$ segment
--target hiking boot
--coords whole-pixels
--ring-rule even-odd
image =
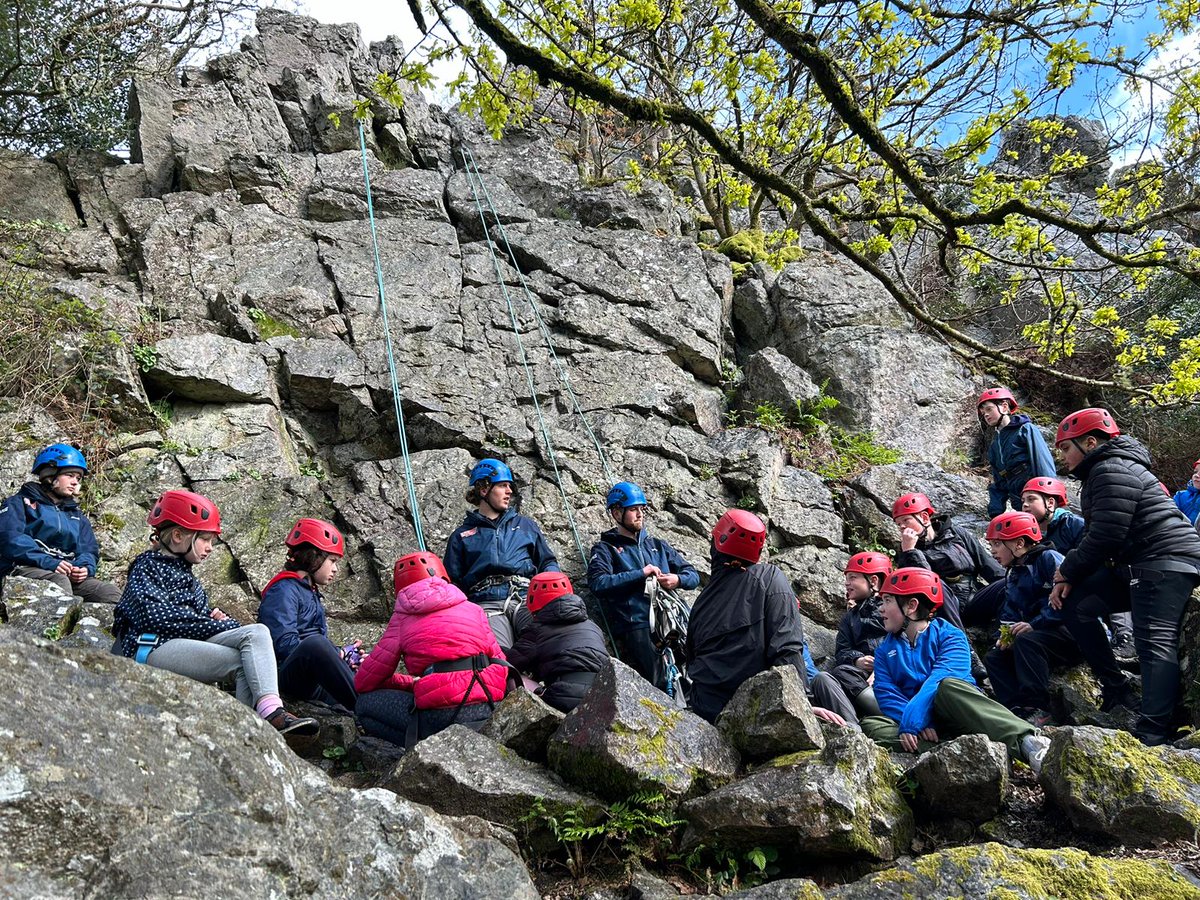
[[[303,718],[294,715],[281,707],[270,715],[264,720],[282,734],[293,734],[303,736],[312,736],[319,733],[320,727],[316,719],[307,717]]]
[[[1119,706],[1133,712],[1139,711],[1141,707],[1140,699],[1129,682],[1125,683],[1117,687],[1103,689],[1100,711],[1107,713],[1112,712]]]
[[[1114,656],[1118,661],[1127,663],[1137,660],[1137,653],[1132,633],[1125,633],[1117,635],[1113,638],[1111,644]]]
[[[1031,709],[1023,718],[1036,728],[1040,729],[1055,723],[1051,713],[1043,709]]]
[[[1050,745],[1050,738],[1039,734],[1031,734],[1021,739],[1020,747],[1024,760],[1036,776],[1040,776],[1043,762]]]

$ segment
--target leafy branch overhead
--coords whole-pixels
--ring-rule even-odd
[[[1138,400],[1167,404],[1200,401],[1200,327],[1166,298],[1182,299],[1185,311],[1200,301],[1200,186],[1200,69],[1167,50],[1196,27],[1200,9],[1188,0],[1027,0],[944,5],[906,0],[811,2],[807,0],[505,0],[430,0],[421,8],[433,24],[421,48],[465,63],[452,88],[467,108],[479,112],[495,133],[545,114],[545,85],[559,90],[579,135],[581,166],[604,164],[596,148],[607,136],[632,188],[651,176],[674,186],[684,176],[719,240],[743,230],[813,235],[872,275],[907,313],[973,358],[1063,378],[1081,391],[1119,391]],[[1117,45],[1112,24],[1152,17],[1158,30],[1138,49]],[[1109,99],[1094,108],[1105,120],[1095,136],[1088,121],[1055,114],[1086,93]],[[1111,151],[1139,160],[1105,181]],[[979,327],[1008,321],[1013,340],[991,340]],[[971,313],[986,312],[987,323],[963,315],[964,297]]]

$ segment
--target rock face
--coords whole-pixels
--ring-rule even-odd
[[[894,786],[894,778],[887,753],[862,734],[846,732],[829,741],[823,751],[809,751],[781,757],[743,779],[684,804],[680,811],[689,824],[684,844],[737,847],[774,846],[803,860],[852,859],[891,860],[907,852],[913,833],[913,816]]]
[[[138,895],[150,897],[225,895],[234,896],[304,895],[335,898],[359,891],[369,895],[484,896],[538,897],[520,860],[499,842],[471,837],[451,821],[382,790],[355,791],[338,787],[289,751],[282,739],[251,711],[212,687],[106,654],[62,650],[47,642],[4,630],[0,632],[0,671],[10,687],[0,718],[0,780],[4,785],[1,825],[4,871],[22,870],[40,884],[39,895]]]
[[[1081,829],[1103,833],[1130,845],[1141,846],[1164,840],[1191,839],[1200,825],[1200,751],[1186,751],[1167,747],[1147,748],[1129,733],[1086,726],[1057,729],[1042,767],[1041,780],[1048,796]]]
[[[1061,186],[1080,191],[1093,190],[1106,181],[1111,164],[1110,147],[1112,142],[1102,122],[1071,115],[1066,117],[1047,117],[1059,130],[1051,136],[1040,137],[1034,133],[1027,123],[1020,122],[1006,130],[998,157],[1002,161],[1011,153],[1017,157],[1010,163],[1025,173],[1037,175],[1055,173],[1057,182]],[[1081,165],[1065,168],[1053,166],[1055,157],[1068,152],[1080,154],[1083,161]]]
[[[743,682],[719,716],[717,726],[736,749],[747,759],[765,759],[788,753],[822,749],[825,744],[820,725],[809,704],[800,675],[793,666],[780,666],[761,673]]]
[[[1004,897],[1019,900],[1053,897],[1063,900],[1091,900],[1097,898],[1130,898],[1148,896],[1186,900],[1200,897],[1200,888],[1168,864],[1160,861],[1116,860],[1096,857],[1072,848],[1057,850],[1023,850],[992,843],[946,850],[910,860],[849,885],[831,889],[823,895],[831,900],[899,900],[916,897],[931,900],[956,900],[960,898]],[[765,900],[765,895],[750,891],[732,896]]]
[[[922,754],[907,774],[918,783],[921,807],[932,817],[981,823],[995,816],[1000,810],[1007,796],[1009,761],[1005,745],[988,740],[985,735],[965,735],[938,745],[932,750]]]
[[[718,730],[694,714],[673,707],[669,698],[620,661],[613,660],[600,671],[582,702],[567,716],[548,744],[548,756],[551,767],[568,781],[616,802],[640,791],[654,791],[673,801],[696,795],[731,780],[737,772],[740,759]]]
[[[574,811],[585,822],[598,820],[604,812],[603,805],[594,799],[566,788],[557,777],[490,739],[464,726],[455,725],[419,743],[405,755],[382,785],[409,799],[449,815],[476,815],[516,830],[531,813],[540,811],[559,818],[566,810]]]

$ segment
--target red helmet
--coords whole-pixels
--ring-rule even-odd
[[[982,392],[977,401],[977,408],[986,402],[996,402],[1002,400],[1008,401],[1010,412],[1015,412],[1019,407],[1013,395],[1009,389],[1001,386],[987,389]]]
[[[536,575],[530,580],[527,592],[526,604],[531,613],[537,612],[553,600],[574,592],[569,578],[561,572],[544,572]]]
[[[1026,482],[1022,489],[1022,493],[1033,492],[1055,498],[1058,502],[1059,507],[1065,507],[1069,505],[1066,486],[1063,482],[1055,478],[1043,477],[1035,477]]]
[[[759,517],[747,511],[739,509],[730,509],[721,517],[712,530],[713,545],[718,551],[750,563],[756,563],[759,559],[765,543],[766,531],[765,525]]]
[[[393,575],[394,581],[394,591],[398,592],[403,588],[420,581],[430,578],[440,578],[450,584],[450,579],[440,558],[436,555],[427,551],[419,551],[402,556],[395,562]]]
[[[926,510],[932,517],[936,512],[928,497],[922,493],[908,493],[899,497],[894,503],[892,509],[892,516],[893,520],[905,515],[914,515]]]
[[[305,544],[309,544],[320,550],[340,557],[344,556],[344,539],[336,527],[326,521],[310,518],[303,518],[298,521],[285,539],[286,546],[294,548]]]
[[[1115,437],[1121,434],[1113,416],[1106,410],[1102,408],[1087,408],[1071,413],[1060,422],[1055,439],[1055,444],[1083,436],[1094,431],[1098,431],[1110,437]]]
[[[893,571],[886,581],[881,593],[902,597],[915,596],[922,597],[930,603],[935,613],[944,603],[944,591],[940,577],[930,570],[916,567],[905,567]]]
[[[884,554],[873,552],[863,552],[851,556],[844,570],[845,574],[854,573],[866,575],[881,575],[881,581],[890,575],[892,563],[890,558]]]
[[[216,505],[209,499],[199,494],[184,490],[168,490],[156,501],[147,518],[148,524],[157,529],[169,525],[176,525],[192,531],[221,533],[220,513]]]
[[[1013,540],[1023,536],[1038,542],[1043,538],[1035,516],[1024,512],[1010,511],[999,515],[992,519],[987,529],[986,536],[987,540]]]

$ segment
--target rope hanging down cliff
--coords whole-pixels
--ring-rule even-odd
[[[387,306],[369,173],[364,127],[360,121],[359,126],[359,137],[369,222],[374,258],[374,265],[383,326],[387,359],[399,440],[403,461],[410,513],[418,548],[424,552],[427,548],[423,531],[413,475],[410,455],[389,322]]]

